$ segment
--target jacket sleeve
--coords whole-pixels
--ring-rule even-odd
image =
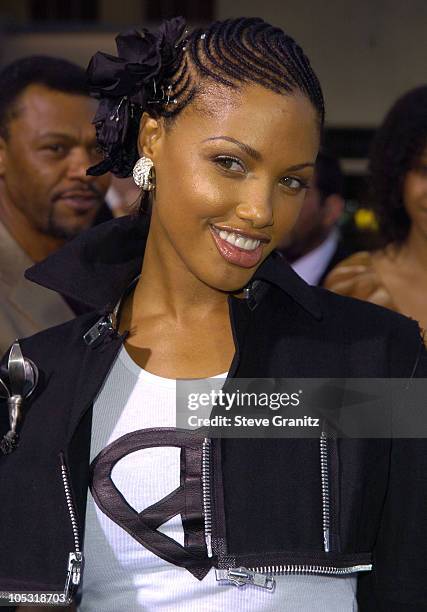
[[[0,392],[0,441],[3,436],[9,429],[9,420],[7,402],[3,392]],[[3,356],[0,361],[0,377],[2,380],[6,380],[6,376],[8,359],[10,347]],[[1,459],[1,452],[0,457]]]
[[[373,557],[374,569],[368,574],[359,577],[358,590],[359,612],[427,612],[427,439],[415,438],[395,438],[391,442],[389,480],[388,489]],[[425,398],[427,398],[427,355],[423,342],[419,339],[419,346],[409,376],[425,379],[416,383],[426,386]],[[394,363],[391,372],[391,376],[404,376],[401,368]],[[413,343],[407,337],[406,350],[408,354]],[[404,358],[397,355],[398,363],[402,364]]]

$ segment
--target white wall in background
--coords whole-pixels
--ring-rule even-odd
[[[419,84],[427,83],[427,0],[231,0],[217,0],[218,17],[259,16],[282,28],[299,42],[311,60],[323,87],[327,104],[327,120],[330,125],[376,126],[396,98],[405,91]]]
[[[376,126],[395,99],[403,92],[417,85],[427,82],[427,0],[217,0],[217,18],[233,17],[242,15],[259,16],[283,28],[301,44],[310,58],[322,84],[326,98],[327,122],[330,126],[363,127]],[[102,31],[31,33],[9,35],[0,40],[0,58],[3,64],[27,54],[42,53],[61,56],[85,65],[96,50],[115,53],[114,33]],[[125,22],[138,24],[143,7],[142,0],[101,0],[101,21],[122,28]],[[16,8],[16,0],[0,0],[0,8],[5,14],[13,12],[18,22],[26,17]]]

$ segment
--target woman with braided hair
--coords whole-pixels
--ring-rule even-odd
[[[0,464],[0,591],[53,591],[81,611],[279,611],[402,611],[427,609],[425,587],[427,527],[419,512],[427,500],[424,478],[427,456],[422,440],[337,440],[321,429],[312,438],[201,438],[195,432],[176,428],[177,380],[227,376],[226,385],[235,379],[329,377],[426,377],[427,359],[416,324],[396,314],[306,285],[274,250],[296,219],[313,172],[325,115],[321,87],[302,49],[285,33],[259,19],[232,19],[187,33],[181,17],[163,23],[157,31],[129,31],[117,36],[118,57],[97,53],[87,69],[93,92],[100,102],[95,121],[104,161],[88,172],[133,176],[142,191],[140,212],[132,217],[117,219],[91,230],[27,272],[28,278],[87,304],[94,312],[20,342],[3,361],[3,386],[11,392],[6,404],[14,407],[14,420],[3,440]],[[17,400],[26,371],[40,371],[36,388],[22,405]],[[27,368],[17,377],[20,349]]]

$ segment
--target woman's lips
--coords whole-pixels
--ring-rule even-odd
[[[261,260],[264,243],[262,241],[259,246],[252,250],[246,250],[231,244],[220,237],[219,233],[211,226],[210,228],[213,239],[221,256],[229,262],[244,268],[250,268],[256,265]]]

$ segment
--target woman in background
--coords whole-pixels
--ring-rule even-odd
[[[423,330],[427,330],[427,86],[422,86],[407,93],[394,104],[374,138],[370,164],[372,203],[378,218],[380,231],[384,244],[383,248],[374,252],[359,252],[342,261],[329,275],[323,285],[327,288],[341,294],[369,301],[397,311],[418,321]]]

